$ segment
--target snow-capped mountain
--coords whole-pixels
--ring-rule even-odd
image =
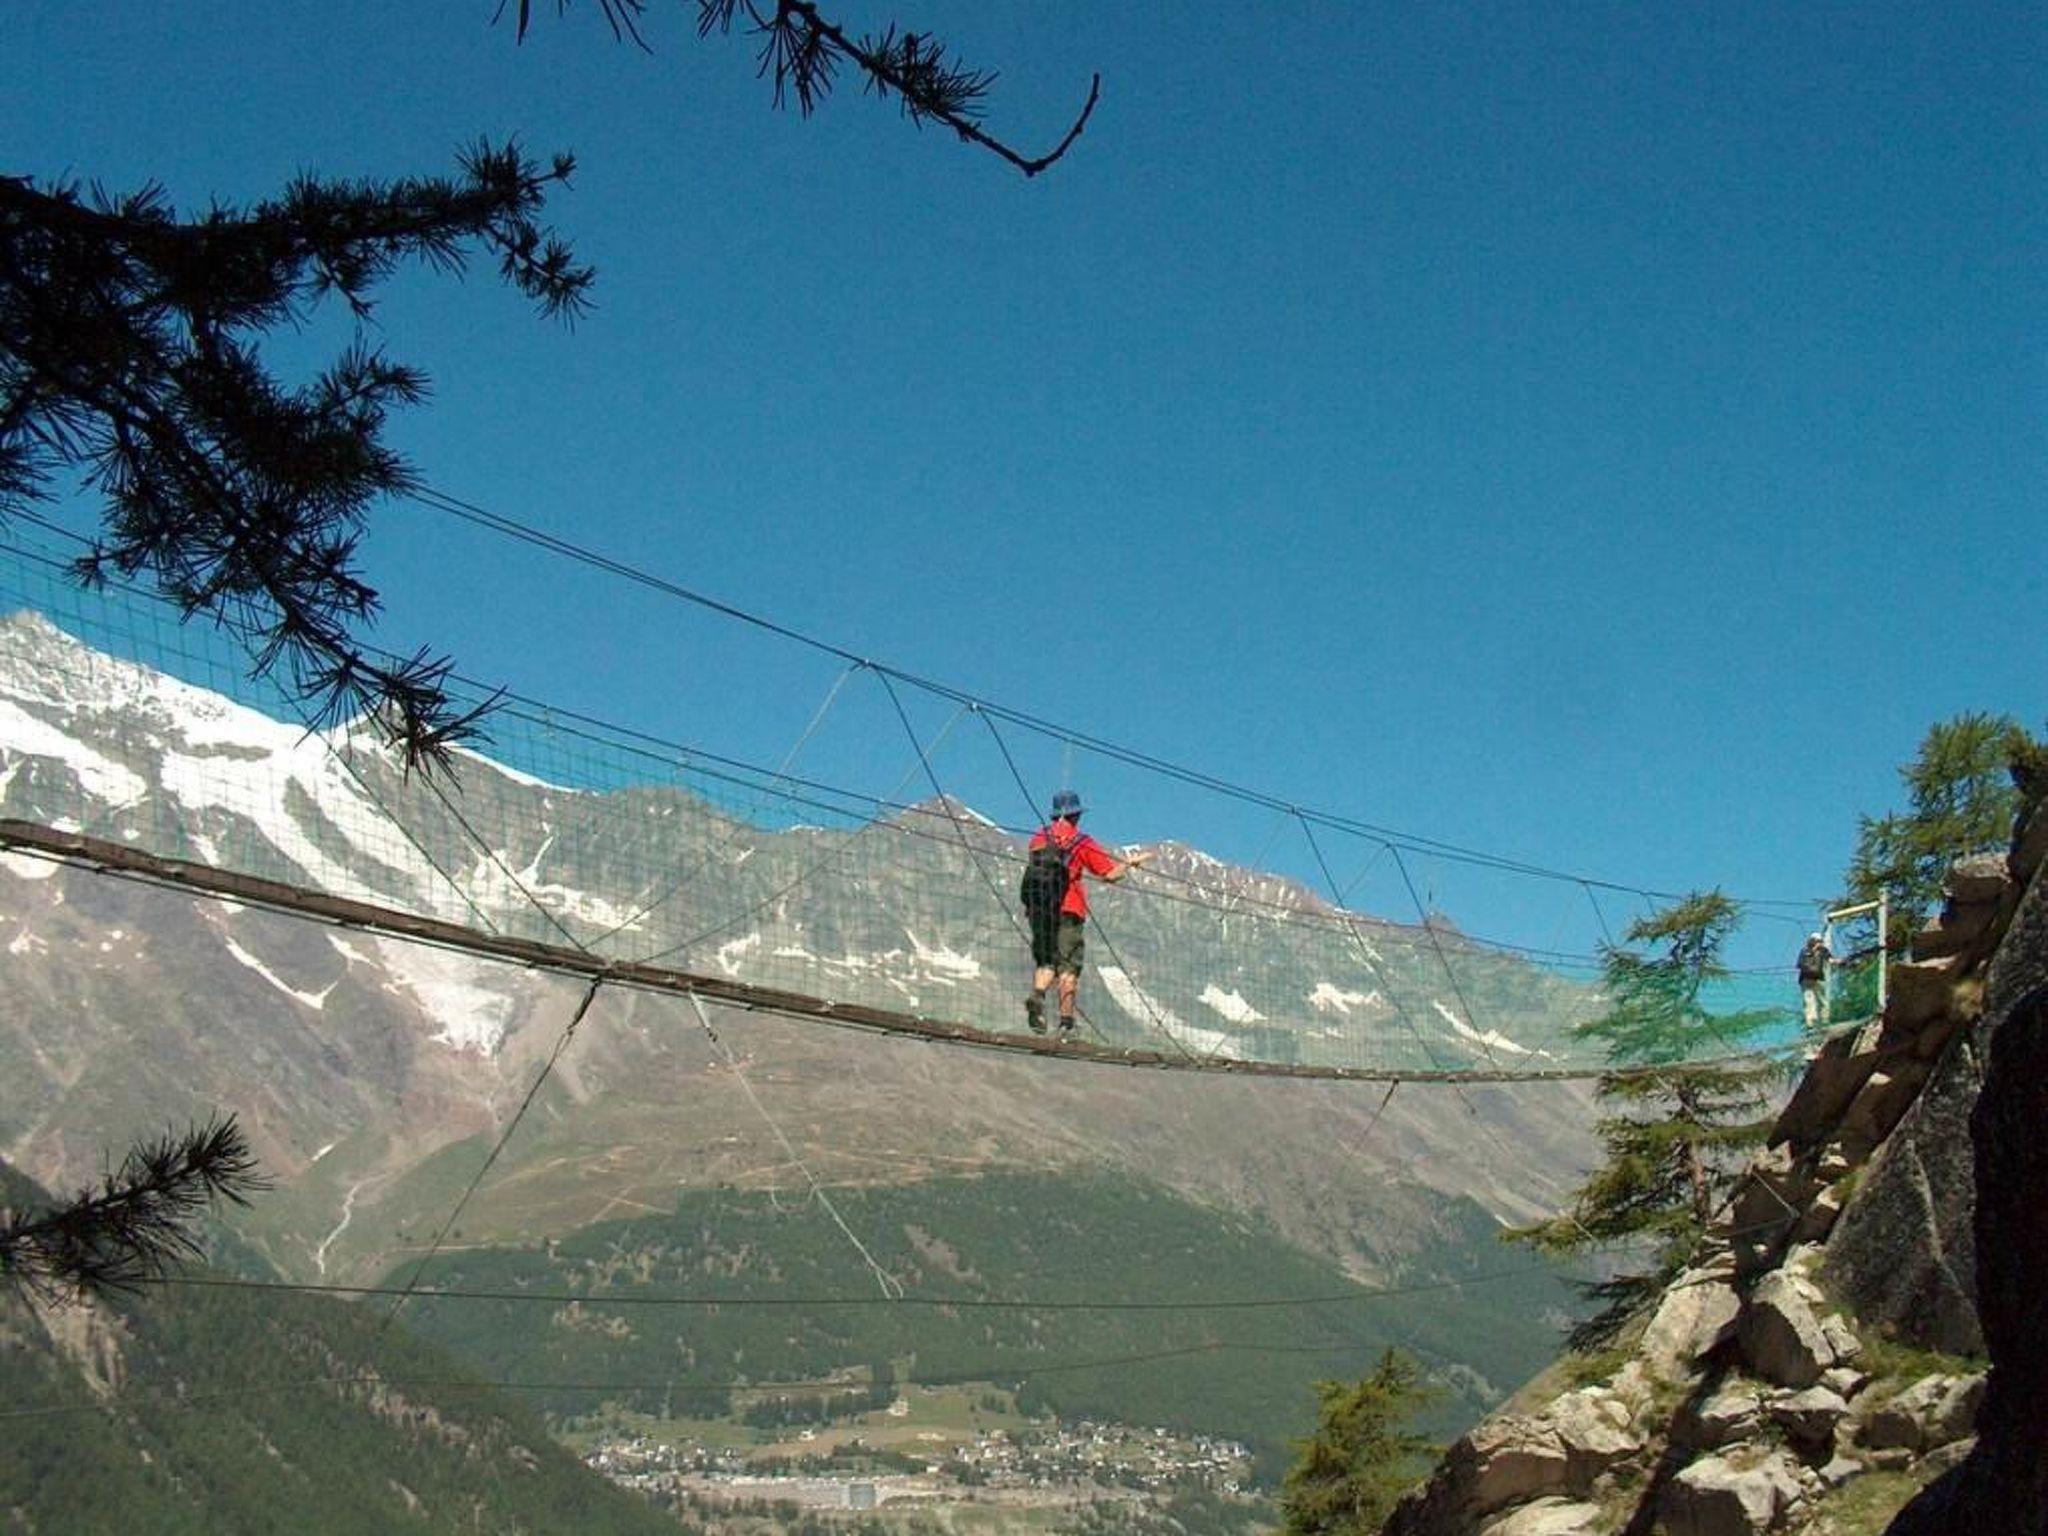
[[[1019,1031],[1026,961],[1012,910],[1021,855],[1014,838],[961,804],[932,801],[865,825],[771,830],[716,804],[686,781],[597,792],[562,787],[473,756],[450,786],[410,780],[360,734],[311,735],[209,691],[93,650],[31,614],[0,619],[0,814],[477,927],[829,998]],[[1505,1220],[1534,1215],[1571,1179],[1586,1149],[1583,1094],[1572,1088],[1414,1090],[1387,1107],[1367,1088],[1105,1072],[714,1012],[715,1040],[682,1002],[607,992],[560,1063],[537,1117],[478,1200],[478,1231],[545,1233],[668,1199],[676,1183],[776,1180],[786,1133],[826,1180],[914,1179],[935,1170],[1099,1160],[1144,1167],[1200,1198],[1251,1207],[1361,1270],[1428,1224],[1442,1195],[1471,1195]],[[14,856],[0,854],[0,938],[9,984],[0,998],[0,1153],[59,1187],[94,1177],[124,1138],[229,1107],[241,1115],[282,1192],[259,1207],[251,1232],[288,1270],[327,1277],[376,1273],[451,1196],[444,1159],[504,1122],[555,1045],[579,991],[559,977]],[[1400,925],[1337,912],[1299,884],[1169,845],[1140,880],[1097,896],[1107,942],[1092,942],[1086,992],[1099,1036],[1114,1043],[1246,1058],[1440,1066],[1540,1061],[1586,999],[1542,971]],[[769,1131],[761,1102],[732,1091],[743,1066],[798,1120]],[[1445,986],[1437,946],[1457,952],[1459,988]]]
[[[564,789],[469,753],[451,783],[409,780],[365,732],[308,733],[210,692],[92,650],[32,614],[0,619],[0,814],[475,927],[847,1002],[1015,1030],[1025,947],[1015,904],[1019,843],[969,806],[938,798],[857,827],[768,829],[723,810],[683,782],[596,793]],[[1095,898],[1101,925],[1091,946],[1093,1026],[1108,1041],[1229,1058],[1422,1068],[1540,1063],[1584,996],[1537,968],[1423,930],[1339,911],[1293,879],[1225,865],[1189,847],[1162,845],[1144,876]]]

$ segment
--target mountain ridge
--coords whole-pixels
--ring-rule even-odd
[[[445,1229],[442,1252],[540,1245],[719,1190],[808,1208],[819,1190],[901,1190],[976,1175],[1058,1180],[1120,1170],[1222,1220],[1254,1218],[1278,1241],[1375,1287],[1438,1282],[1494,1263],[1491,1230],[1550,1210],[1590,1156],[1586,1091],[1576,1083],[1382,1087],[1136,1071],[1020,1053],[972,1051],[708,1006],[708,1030],[685,1000],[602,987],[566,1043],[585,985],[559,976],[15,854],[0,855],[0,935],[14,984],[0,1008],[0,1067],[18,1087],[0,1106],[0,1152],[60,1188],[91,1177],[114,1146],[173,1121],[234,1110],[275,1185],[236,1225],[253,1258],[291,1281],[349,1284],[410,1271]],[[990,910],[990,862],[1015,854],[1009,834],[948,815],[937,836],[898,838],[869,824],[804,832],[765,828],[677,783],[566,790],[533,773],[465,772],[459,817],[376,755],[298,731],[16,620],[0,622],[0,703],[31,726],[0,737],[0,813],[360,894],[582,940],[646,908],[645,923],[620,929],[639,951],[710,929],[683,957],[736,980],[848,978],[903,1006],[954,1009],[1019,1030],[1026,959],[1007,912]],[[1376,1029],[1397,1047],[1476,1064],[1502,1049],[1545,1048],[1520,1026],[1491,1044],[1428,985],[1438,959],[1388,924],[1319,928],[1253,899],[1314,894],[1248,870],[1243,910],[1225,914],[1232,951],[1214,953],[1213,910],[1105,890],[1118,950],[1085,981],[1105,1038],[1157,1047],[1163,1017],[1188,1049],[1332,1052]],[[1493,956],[1471,973],[1471,1002],[1562,1030],[1586,995],[1536,968]],[[1362,943],[1383,952],[1380,971],[1334,970]],[[1552,1326],[1533,1311],[1512,1324],[1529,1348]],[[1189,875],[1214,883],[1225,869],[1188,850]],[[531,1103],[482,1183],[467,1193],[530,1095]],[[1477,1358],[1444,1361],[1447,1372],[1487,1374]],[[1175,955],[1206,956],[1191,975],[1174,973]],[[1116,1232],[1082,1239],[1115,1252]]]
[[[454,791],[408,779],[355,731],[308,733],[209,692],[93,651],[35,615],[0,618],[0,698],[10,750],[0,771],[0,813],[441,919],[682,966],[836,1000],[933,1014],[984,1027],[1018,1029],[1013,965],[1023,943],[1013,903],[1017,838],[946,796],[831,829],[755,825],[703,796],[720,782],[695,778],[601,790],[567,789],[473,753]],[[1110,1040],[1234,1057],[1437,1068],[1509,1056],[1537,1063],[1552,1054],[1585,1003],[1585,991],[1521,961],[1471,945],[1440,919],[1412,926],[1342,909],[1290,877],[1228,865],[1188,845],[1165,843],[1142,892],[1103,891],[1098,1027]]]

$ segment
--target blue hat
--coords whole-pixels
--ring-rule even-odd
[[[1051,812],[1054,819],[1069,818],[1081,814],[1083,807],[1079,794],[1071,789],[1063,789],[1054,794],[1051,804]]]

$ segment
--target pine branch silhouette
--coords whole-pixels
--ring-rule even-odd
[[[278,199],[181,220],[155,185],[118,198],[93,187],[0,176],[0,520],[54,495],[60,475],[105,499],[99,539],[75,567],[80,580],[145,579],[192,617],[207,616],[250,648],[255,670],[291,692],[314,730],[361,719],[398,750],[407,772],[447,769],[455,746],[478,739],[492,701],[466,708],[450,693],[451,662],[423,651],[393,660],[357,638],[378,612],[378,593],[361,576],[356,555],[367,512],[381,499],[418,490],[418,475],[384,438],[391,412],[426,399],[425,375],[358,341],[308,382],[289,385],[266,366],[261,341],[333,299],[367,322],[377,288],[408,261],[458,273],[474,254],[495,257],[500,277],[548,315],[570,322],[587,307],[595,272],[540,220],[545,199],[572,178],[573,158],[532,161],[513,143],[480,142],[460,157],[458,176],[377,182],[301,177]],[[761,72],[773,76],[775,101],[810,113],[846,66],[916,122],[937,121],[1034,177],[1065,154],[1085,126],[1100,91],[1097,77],[1082,112],[1052,153],[1029,159],[983,131],[978,120],[994,74],[962,65],[931,36],[894,29],[857,42],[805,0],[696,0],[700,35],[745,23],[762,37]],[[642,46],[647,0],[597,0],[615,36]],[[518,37],[531,25],[532,0],[515,0]]]
[[[40,189],[24,178],[0,179],[0,517],[49,495],[53,476],[71,470],[107,500],[102,537],[76,569],[85,582],[146,576],[189,616],[207,615],[250,645],[258,668],[295,692],[316,727],[364,716],[401,750],[408,770],[444,766],[452,745],[477,735],[479,711],[458,707],[447,690],[448,662],[423,654],[397,661],[378,659],[354,635],[377,611],[377,593],[358,576],[355,552],[366,512],[376,500],[416,488],[416,474],[383,438],[390,412],[425,399],[426,377],[358,342],[307,384],[291,388],[265,367],[259,338],[335,297],[360,320],[372,315],[374,291],[406,261],[459,272],[473,252],[495,256],[501,277],[547,315],[571,320],[586,307],[594,272],[539,220],[545,197],[574,173],[568,155],[540,166],[510,144],[479,143],[459,157],[459,176],[378,183],[301,177],[279,198],[242,211],[216,205],[202,218],[179,220],[155,186],[120,198],[68,184]]]
[[[0,1275],[39,1300],[54,1301],[131,1290],[181,1260],[198,1256],[200,1245],[190,1226],[197,1215],[219,1201],[245,1206],[248,1195],[268,1187],[233,1116],[227,1116],[137,1145],[97,1189],[84,1189],[68,1204],[38,1215],[0,1210]]]
[[[864,76],[864,89],[884,99],[894,96],[913,123],[936,122],[952,129],[962,139],[993,154],[1033,178],[1061,159],[1084,130],[1100,96],[1100,75],[1094,76],[1082,108],[1062,139],[1046,154],[1029,157],[981,127],[987,94],[998,76],[953,60],[946,46],[927,34],[890,27],[879,33],[855,39],[808,0],[696,0],[698,36],[730,33],[738,23],[759,38],[758,73],[771,79],[775,107],[793,104],[807,117],[831,91],[841,68],[850,66]],[[616,38],[651,52],[641,27],[650,0],[599,0],[599,8]],[[532,0],[516,0],[515,37],[523,42],[532,20]],[[569,10],[569,0],[554,0],[558,16]]]

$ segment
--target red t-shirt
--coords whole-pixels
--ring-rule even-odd
[[[1034,849],[1044,847],[1050,837],[1055,846],[1068,850],[1069,883],[1060,909],[1062,914],[1084,919],[1089,912],[1083,877],[1086,872],[1105,877],[1117,869],[1120,862],[1090,836],[1082,833],[1069,822],[1056,821],[1033,836],[1028,847]]]

